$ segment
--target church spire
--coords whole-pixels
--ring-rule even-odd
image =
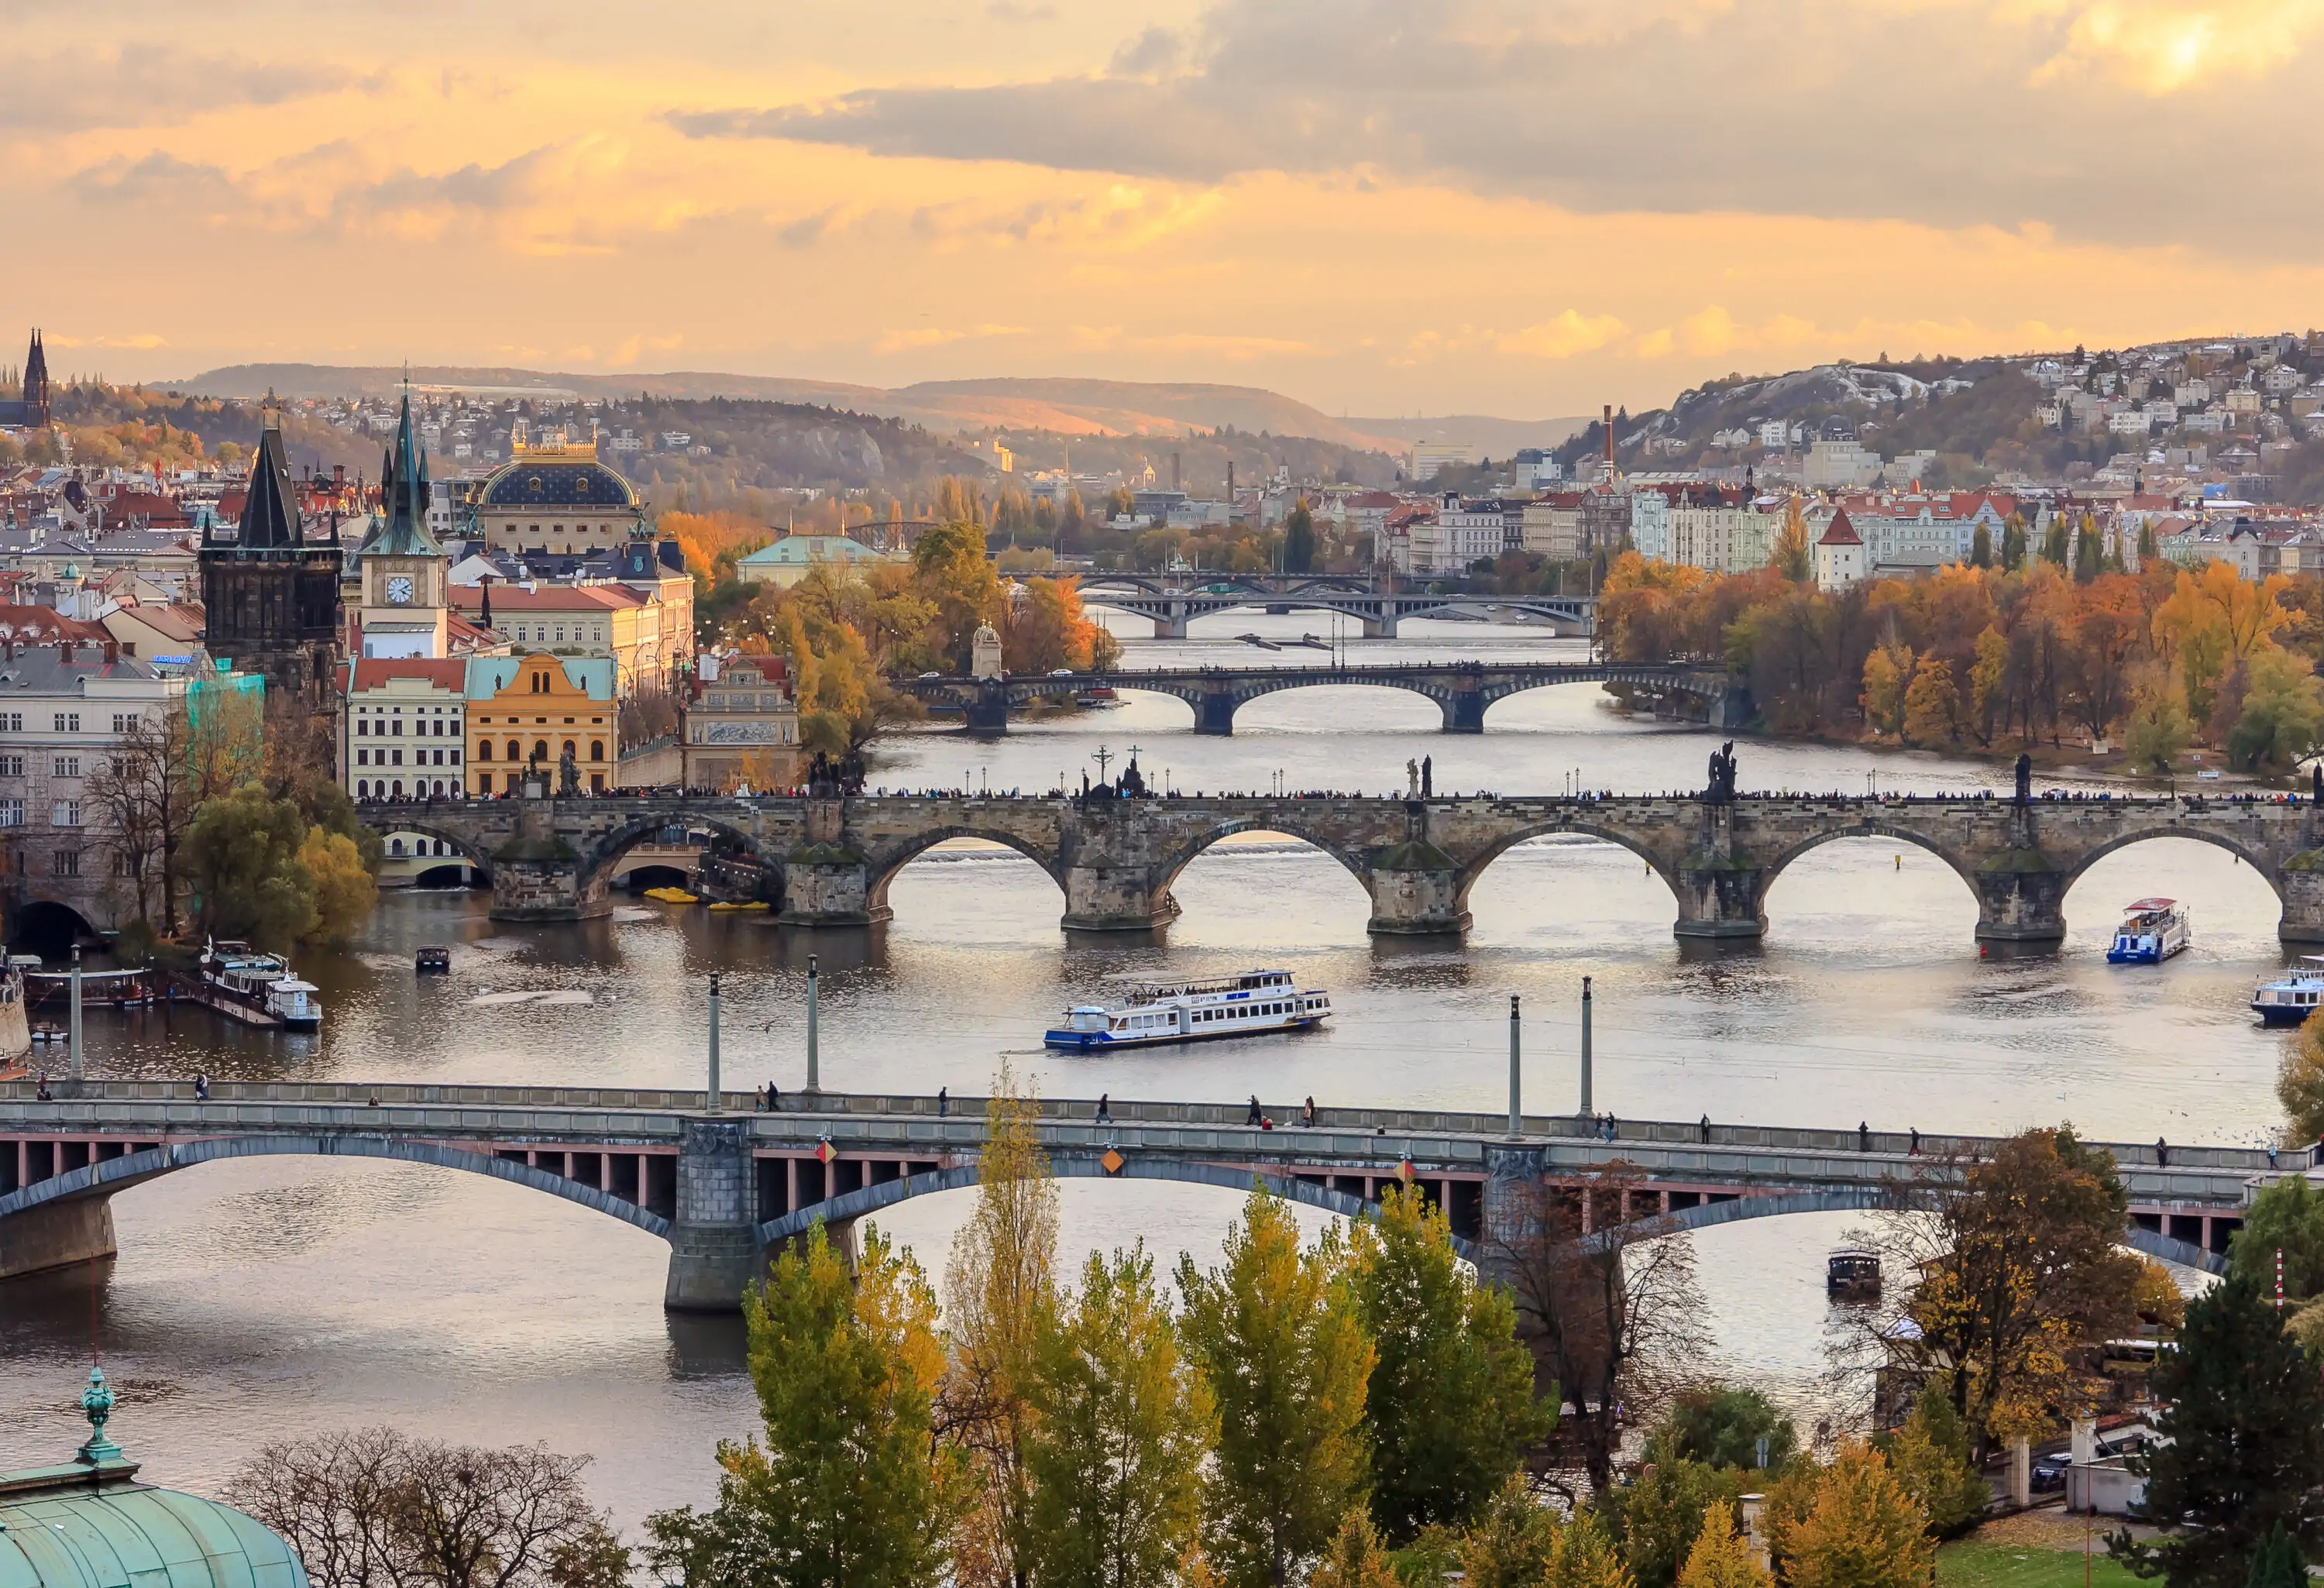
[[[364,551],[373,554],[396,556],[443,556],[443,552],[426,528],[429,488],[423,449],[418,446],[413,430],[409,384],[407,379],[396,434],[384,463],[382,503],[384,523]]]
[[[302,539],[293,485],[276,412],[270,409],[264,411],[261,440],[251,466],[245,506],[241,520],[238,546],[244,551],[298,546]]]

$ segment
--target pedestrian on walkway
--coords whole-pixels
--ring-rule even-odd
[[[2159,1135],[2155,1146],[2156,1159],[2158,1167],[2168,1168],[2168,1151],[2167,1143],[2163,1137]]]
[[[1246,1122],[1247,1126],[1258,1126],[1261,1124],[1263,1117],[1261,1107],[1257,1096],[1254,1093],[1250,1098]]]
[[[1921,1140],[1919,1131],[1915,1126],[1909,1131],[1909,1155],[1918,1157],[1920,1150]]]
[[[1700,1127],[1702,1144],[1708,1145],[1711,1140],[1711,1122],[1707,1112],[1702,1117]]]
[[[1102,1093],[1096,1105],[1095,1119],[1098,1123],[1112,1123],[1110,1109],[1110,1093]]]
[[[1870,1148],[1868,1121],[1859,1122],[1859,1152],[1869,1153]]]
[[[1306,1097],[1303,1108],[1300,1123],[1305,1128],[1312,1128],[1317,1123],[1318,1111],[1312,1094]]]
[[[948,1116],[948,1087],[940,1087],[937,1096],[939,1118]]]
[[[198,1101],[207,1101],[208,1097],[208,1079],[205,1073],[196,1072],[192,1082],[195,1099]]]

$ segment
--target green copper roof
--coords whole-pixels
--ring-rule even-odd
[[[82,1399],[94,1431],[74,1460],[58,1466],[0,1474],[0,1588],[308,1588],[304,1569],[282,1539],[248,1516],[221,1503],[134,1482],[137,1465],[124,1459],[104,1431],[114,1401],[98,1372]]]

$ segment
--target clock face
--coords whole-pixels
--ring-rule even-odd
[[[394,605],[407,605],[411,601],[413,594],[413,580],[410,576],[391,576],[385,582],[386,597],[389,603]]]

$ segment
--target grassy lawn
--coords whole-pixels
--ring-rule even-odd
[[[2080,1588],[2085,1581],[2085,1562],[2080,1547],[2066,1552],[2035,1546],[2020,1546],[1969,1538],[1941,1546],[1936,1556],[1937,1588]],[[2094,1588],[2133,1588],[2141,1582],[2106,1555],[2103,1537],[2095,1540],[2089,1579]]]

